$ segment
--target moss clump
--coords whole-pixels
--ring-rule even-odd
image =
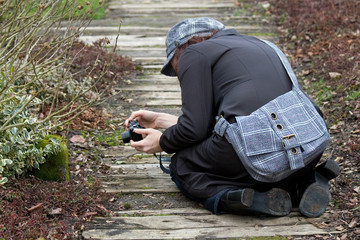
[[[60,136],[54,135],[50,135],[43,139],[37,144],[37,148],[43,148],[50,143],[50,138],[57,139],[60,143],[60,151],[56,153],[50,154],[46,157],[46,162],[40,165],[40,169],[36,169],[32,171],[32,174],[38,178],[45,180],[58,181],[67,181],[70,179],[69,168],[69,156],[68,152],[66,139]]]

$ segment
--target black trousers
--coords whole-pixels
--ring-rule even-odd
[[[294,199],[299,196],[298,191],[314,181],[314,176],[313,169],[320,160],[321,155],[315,158],[309,165],[283,180],[273,183],[265,183],[257,181],[250,176],[244,167],[230,143],[223,137],[218,136],[215,133],[204,141],[199,144],[176,153],[172,158],[171,170],[173,175],[184,190],[196,199],[201,199],[205,200],[226,189],[241,188],[251,187],[259,191],[265,191],[275,187],[281,188],[288,191]]]

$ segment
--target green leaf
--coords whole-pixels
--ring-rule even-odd
[[[38,162],[36,161],[35,160],[34,165],[33,167],[37,169],[39,169],[40,168]]]
[[[2,166],[11,165],[12,165],[13,161],[10,159],[2,159],[1,158]]]
[[[30,140],[30,136],[28,131],[26,131],[28,130],[24,128],[23,131],[24,138],[27,140]]]
[[[30,125],[36,122],[37,120],[37,118],[34,118],[30,117],[28,121],[28,122]]]
[[[23,170],[19,168],[17,168],[15,169],[17,174],[20,175],[23,173]]]
[[[1,185],[5,184],[8,180],[6,177],[4,177],[0,179],[0,185]]]
[[[8,145],[4,145],[3,148],[4,153],[9,153],[10,151],[10,146]]]
[[[48,139],[54,144],[57,145],[61,144],[60,143],[60,141],[53,138]]]
[[[12,165],[13,163],[14,162],[10,159],[5,159],[6,166],[7,165]]]
[[[10,138],[11,143],[16,143],[16,139],[13,135],[9,135],[9,140]]]
[[[3,114],[5,115],[9,115],[13,112],[7,109],[3,111]]]
[[[25,145],[25,142],[20,138],[22,137],[16,137],[15,141],[16,139],[16,143],[23,145]]]
[[[11,133],[11,134],[15,135],[13,136],[17,135],[18,129],[17,127],[13,127],[13,129],[12,127],[10,131]]]

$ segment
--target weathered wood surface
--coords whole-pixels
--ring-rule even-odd
[[[262,21],[261,17],[235,16],[234,12],[236,7],[233,0],[132,0],[110,0],[108,18],[93,22],[80,38],[87,42],[92,42],[100,38],[107,37],[113,46],[120,21],[122,22],[117,51],[118,54],[132,57],[144,70],[144,74],[128,81],[123,87],[114,89],[118,94],[114,96],[115,101],[111,103],[109,111],[115,115],[143,108],[172,113],[180,113],[181,101],[181,96],[179,84],[177,79],[160,75],[160,69],[165,58],[165,50],[164,46],[166,32],[177,22],[185,18],[203,16],[213,17],[224,23],[228,28],[234,27],[242,34],[253,34],[264,39],[274,40],[274,35],[270,34],[272,28],[261,25]],[[306,219],[295,212],[286,217],[278,218],[267,218],[252,216],[222,215],[214,215],[200,206],[185,204],[186,208],[156,209],[129,210],[115,212],[113,216],[104,218],[96,217],[94,221],[83,233],[84,239],[240,239],[245,237],[268,236],[296,236],[331,233],[333,229],[321,229],[316,222],[328,221],[328,215],[324,215],[317,219]],[[124,146],[108,147],[104,149],[103,163],[110,167],[109,174],[99,176],[102,178],[104,190],[110,193],[118,193],[122,196],[135,194],[140,195],[155,195],[152,197],[176,195],[179,191],[168,175],[163,173],[159,167],[158,160],[152,155],[140,153],[128,145]],[[125,104],[124,100],[131,104]]]
[[[93,229],[84,234],[84,238],[99,239],[223,239],[264,236],[275,236],[279,235],[286,236],[290,236],[314,234],[329,234],[326,230],[320,229],[311,224],[305,219],[295,213],[286,217],[276,218],[263,218],[251,216],[225,215],[214,215],[202,210],[188,208],[186,209],[169,209],[149,211],[137,211],[121,212],[119,217],[103,218],[97,218],[93,223]]]

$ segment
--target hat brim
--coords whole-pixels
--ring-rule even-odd
[[[161,73],[168,76],[177,76],[177,74],[173,68],[171,64],[171,61],[175,53],[175,49],[176,50],[175,48],[169,55],[166,60],[161,70]]]

